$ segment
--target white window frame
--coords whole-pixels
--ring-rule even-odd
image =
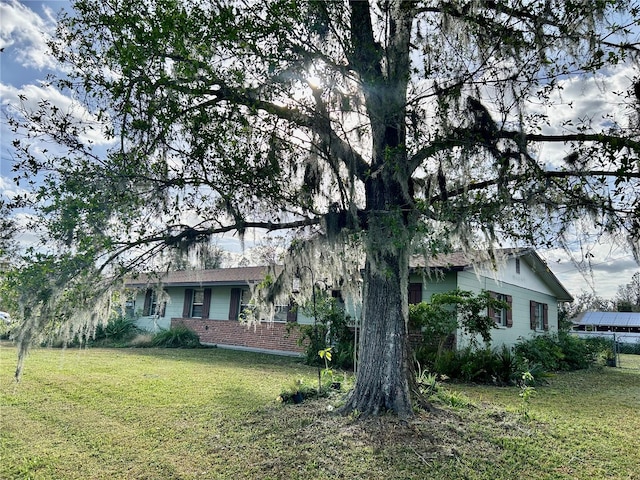
[[[544,304],[539,302],[537,302],[535,308],[535,322],[536,330],[544,331]]]
[[[204,307],[204,289],[193,289],[190,310],[190,318],[202,318],[202,315]],[[197,310],[199,307],[199,315]],[[196,301],[197,299],[200,301]]]
[[[503,327],[507,327],[507,308],[494,308],[493,311],[494,322],[499,326]],[[500,293],[495,293],[495,299],[507,303],[507,295]]]

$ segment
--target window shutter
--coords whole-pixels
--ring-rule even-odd
[[[236,320],[238,319],[241,294],[242,290],[239,288],[232,288],[231,291],[230,297],[229,320]]]
[[[495,311],[492,305],[489,305],[488,308],[487,316],[490,318],[495,320]],[[490,298],[495,299],[497,296],[496,292],[488,291]]]
[[[506,298],[507,303],[509,308],[507,309],[506,316],[506,326],[509,328],[513,326],[513,301],[512,296],[507,295]]]
[[[543,326],[544,330],[548,330],[549,329],[548,316],[548,304],[543,304]]]
[[[203,293],[203,297],[202,318],[204,319],[208,319],[209,317],[211,298],[211,288],[205,288]]]
[[[145,297],[143,311],[143,315],[146,316],[153,314],[150,312],[152,296],[152,291],[151,289],[147,289],[145,293]]]
[[[536,305],[537,305],[535,301],[530,301],[530,328],[533,330],[537,329],[536,328]]]
[[[409,283],[408,304],[416,304],[422,302],[422,283]]]
[[[288,306],[287,313],[287,322],[296,322],[297,320],[297,316],[298,310],[297,306],[295,302],[291,301]]]
[[[185,318],[189,318],[191,313],[191,307],[193,296],[193,289],[189,288],[185,289],[184,301],[182,317]]]

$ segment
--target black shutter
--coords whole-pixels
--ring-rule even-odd
[[[203,293],[203,297],[202,318],[204,319],[208,319],[209,317],[210,306],[211,300],[211,288],[205,288]]]
[[[508,308],[506,314],[506,326],[510,328],[511,327],[513,326],[513,301],[512,296],[507,295],[506,297],[506,301],[508,305]]]
[[[159,317],[164,317],[166,312],[166,302],[162,302],[161,307],[160,305]]]
[[[230,297],[229,320],[238,320],[240,301],[242,289],[238,288],[232,288],[231,291]]]
[[[422,283],[409,283],[408,302],[410,304],[416,304],[422,302]]]
[[[193,296],[193,289],[187,288],[185,291],[183,309],[182,317],[185,318],[189,318],[191,315],[191,308]]]
[[[536,328],[536,317],[537,303],[534,301],[530,301],[530,328],[533,330],[537,329]]]
[[[298,308],[295,302],[291,301],[288,306],[287,311],[287,322],[296,322],[297,320],[297,316]]]
[[[151,308],[152,296],[153,292],[151,289],[147,289],[145,293],[145,297],[143,311],[143,316],[147,316],[152,315],[152,312],[150,312]]]

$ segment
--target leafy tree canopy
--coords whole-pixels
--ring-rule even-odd
[[[353,285],[360,262],[337,268],[351,258],[350,245],[365,253],[361,362],[358,383],[346,408],[374,414],[386,410],[411,414],[411,369],[406,347],[408,257],[417,251],[429,255],[454,245],[468,249],[485,248],[505,241],[537,245],[553,244],[586,220],[591,231],[623,235],[638,257],[640,232],[638,115],[640,94],[636,68],[639,7],[635,1],[506,0],[479,2],[468,0],[366,1],[78,0],[63,18],[51,49],[69,74],[55,83],[77,101],[75,109],[64,110],[47,100],[15,112],[10,122],[23,137],[15,142],[17,182],[33,181],[33,195],[13,200],[34,209],[52,255],[82,258],[65,276],[77,278],[76,266],[116,279],[132,270],[148,269],[162,251],[188,247],[226,232],[289,231],[296,240],[290,252],[301,262],[312,262],[344,285]],[[600,112],[572,121],[554,116],[554,106],[562,102],[562,89],[573,79],[599,75],[623,66],[630,69],[629,81],[618,102],[628,107],[624,116]],[[296,268],[291,266],[273,286],[284,292]],[[560,145],[564,153],[549,159],[543,152]],[[338,249],[336,254],[323,253],[331,245]],[[55,144],[43,149],[43,138]],[[41,329],[43,319],[29,323]],[[33,295],[31,303],[47,300]]]
[[[628,284],[620,285],[616,295],[616,303],[618,311],[640,312],[640,272],[634,274],[631,280]]]

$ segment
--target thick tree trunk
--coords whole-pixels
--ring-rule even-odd
[[[390,233],[393,223],[387,218],[378,218],[379,235],[374,234],[375,241],[371,242],[364,273],[364,281],[361,341],[359,347],[359,359],[356,385],[344,409],[345,413],[355,411],[364,415],[376,415],[386,411],[391,411],[402,417],[410,416],[412,412],[411,393],[411,365],[408,344],[408,302],[407,293],[409,244],[401,242],[392,243],[398,232]]]

